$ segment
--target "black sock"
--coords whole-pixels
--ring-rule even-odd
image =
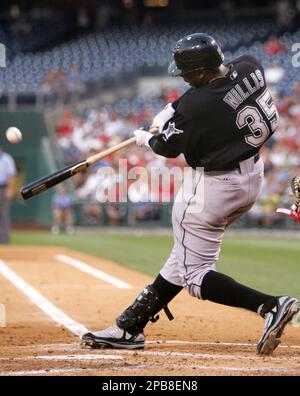
[[[183,288],[183,287],[175,285],[171,283],[166,280],[159,274],[154,281],[152,285],[157,292],[159,296],[159,303],[152,315],[153,316],[155,315],[175,297]],[[143,331],[143,330],[149,321],[149,319],[145,319],[145,320],[141,322],[137,325],[132,328],[125,329],[130,333],[133,334]]]
[[[159,274],[154,281],[152,285],[160,296],[160,302],[163,306],[168,304],[183,288],[183,287],[175,285],[166,280]]]
[[[269,295],[260,292],[238,283],[233,279],[226,275],[213,271],[209,271],[204,277],[201,287],[201,292],[202,298],[217,303],[234,307],[238,307],[250,310],[257,313],[259,307],[263,304],[267,303],[271,305],[276,303],[276,297]]]

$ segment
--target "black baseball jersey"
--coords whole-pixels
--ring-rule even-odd
[[[155,153],[168,157],[175,157],[183,153],[188,164],[193,168],[204,167],[206,171],[217,170],[226,170],[235,168],[239,162],[255,155],[275,131],[279,122],[278,112],[266,86],[263,68],[256,58],[249,56],[243,56],[236,59],[228,65],[229,70],[225,77],[216,80],[206,85],[190,89],[176,101],[172,105],[175,110],[173,117],[165,124],[162,133],[150,139],[149,144]]]

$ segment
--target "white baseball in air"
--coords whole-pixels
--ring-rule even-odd
[[[9,142],[13,144],[17,144],[21,142],[22,138],[22,134],[20,130],[18,128],[14,127],[9,127],[6,131],[6,137]]]

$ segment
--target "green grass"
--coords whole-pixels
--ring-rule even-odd
[[[217,264],[217,270],[233,277],[238,281],[252,287],[268,293],[277,294],[290,294],[300,298],[300,240],[271,238],[237,237],[225,237],[220,258]],[[46,232],[13,232],[12,243],[18,245],[44,245],[61,246],[113,260],[123,265],[146,273],[153,276],[157,274],[167,258],[172,247],[173,241],[171,237],[159,236],[105,235],[101,233],[80,234],[71,236],[62,234],[57,237]]]

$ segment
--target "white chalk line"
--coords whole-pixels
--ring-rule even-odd
[[[291,369],[263,367],[258,367],[254,368],[252,367],[248,367],[224,366],[214,366],[192,365],[188,365],[184,364],[183,366],[179,365],[169,364],[168,365],[162,364],[156,365],[160,367],[161,367],[181,369],[182,370],[183,368],[196,369],[209,371],[242,372],[260,372],[275,373],[298,374],[300,373],[300,369]]]
[[[130,289],[133,287],[132,286],[125,282],[117,278],[107,274],[104,272],[94,268],[87,264],[81,261],[65,255],[59,254],[54,256],[55,260],[59,261],[72,266],[77,269],[81,271],[89,274],[96,278],[104,281],[118,288],[125,289]]]
[[[124,367],[116,366],[96,368],[90,367],[92,368],[70,368],[54,369],[34,370],[14,371],[10,371],[0,372],[0,376],[27,376],[40,375],[63,374],[68,374],[83,373],[86,375],[89,373],[99,373],[111,371],[118,372],[129,372],[135,370],[147,369],[148,371],[150,366],[146,364],[138,364],[140,365],[128,366]]]
[[[33,356],[29,356],[9,358],[0,358],[0,361],[24,361],[41,360],[52,361],[50,360],[59,361],[81,361],[104,360],[122,360],[125,358],[124,357],[116,355],[99,354],[95,355],[91,354],[82,354],[80,355],[53,355],[49,356],[47,355]]]
[[[146,342],[146,344],[151,345],[165,345],[163,344],[172,345],[192,345],[221,347],[225,346],[236,347],[256,347],[256,344],[252,343],[244,343],[222,342],[214,342],[179,340],[151,340]],[[66,350],[71,351],[78,350],[79,346],[79,343],[58,343],[54,344],[40,344],[24,346],[20,346],[17,348],[24,349],[43,349]],[[288,348],[300,349],[300,345],[279,345],[278,349],[279,348],[290,349]]]
[[[25,281],[13,271],[0,259],[0,273],[18,289],[30,299],[32,303],[39,307],[39,308],[56,322],[70,330],[74,334],[79,336],[89,331],[88,329],[82,325],[76,322],[69,317],[61,310],[56,307],[51,303],[40,293]]]
[[[217,345],[224,346],[235,346],[252,347],[257,345],[253,343],[242,343],[222,342],[216,342],[218,341],[212,342],[193,341],[175,340],[149,340],[151,341],[146,341],[146,344],[174,344],[189,345],[193,345],[214,346],[219,346]]]
[[[192,345],[213,346],[224,346],[243,347],[256,347],[257,344],[253,343],[244,343],[222,342],[210,342],[194,341],[172,340],[153,340],[151,341],[146,341],[146,344],[169,344],[188,345]],[[293,348],[300,349],[300,345],[279,345],[279,348]]]
[[[95,290],[115,290],[115,287],[111,285],[107,284],[96,285],[78,284],[64,283],[60,284],[54,283],[46,283],[48,284],[43,284],[43,288],[46,289],[50,290],[52,289],[57,290],[59,289],[66,290],[66,289],[73,290],[71,289],[84,291]]]
[[[83,369],[79,368],[77,369],[73,368],[75,369],[56,369],[38,370],[18,371],[12,371],[0,372],[0,376],[22,376],[43,375],[60,374],[75,373],[80,373],[85,372],[83,373],[94,372],[99,372],[99,369]]]

